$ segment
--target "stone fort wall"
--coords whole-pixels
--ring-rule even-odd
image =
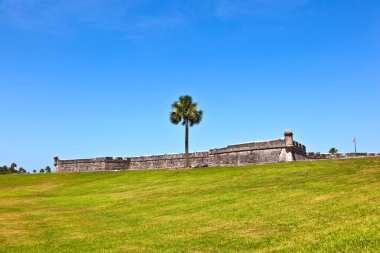
[[[191,167],[226,166],[235,166],[260,163],[287,162],[307,159],[306,147],[303,145],[293,140],[293,133],[287,129],[284,134],[284,138],[275,140],[254,142],[231,145],[223,148],[212,149],[208,151],[196,152],[189,153],[189,158]],[[184,153],[179,153],[175,154],[155,155],[148,156],[130,157],[121,158],[123,157],[102,157],[87,159],[61,160],[56,156],[54,159],[55,172],[69,172],[92,171],[119,170],[141,170],[165,168],[170,169],[184,168],[185,164],[185,157]]]

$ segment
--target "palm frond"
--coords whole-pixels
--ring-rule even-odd
[[[177,124],[181,121],[182,117],[181,115],[176,112],[171,112],[170,115],[170,119],[171,123],[176,124]]]
[[[171,106],[173,111],[172,111],[170,115],[170,119],[172,123],[177,124],[181,121],[182,121],[182,125],[185,125],[187,121],[191,127],[196,124],[197,124],[201,121],[203,116],[203,112],[200,110],[198,110],[198,104],[194,102],[193,101],[192,97],[188,95],[184,95],[179,97],[178,101],[175,101]]]
[[[203,111],[201,110],[195,110],[197,111],[193,111],[190,119],[190,126],[193,126],[195,124],[199,124],[201,122],[203,115]]]
[[[192,97],[188,95],[183,95],[185,96],[180,96],[179,101],[182,104],[183,108],[189,108],[193,102]]]

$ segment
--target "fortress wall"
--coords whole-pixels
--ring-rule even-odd
[[[176,168],[183,168],[185,165],[185,153],[178,153],[176,154],[145,156],[127,158],[125,159],[130,159],[130,165],[129,169],[134,170],[156,169],[159,168],[167,168],[171,169]],[[203,167],[208,165],[208,151],[201,152],[195,152],[189,153],[190,165],[193,167]]]
[[[306,147],[300,143],[293,141],[294,149],[293,147],[293,152],[294,160],[298,161],[301,160],[307,160],[306,153]]]
[[[249,150],[238,151],[218,153],[210,153],[209,160],[209,166],[235,166],[251,164],[260,163],[264,163],[279,162],[279,156],[281,152],[282,148],[275,148],[273,149]]]
[[[62,160],[54,159],[55,167],[55,172],[70,172],[85,171],[89,171],[104,170],[105,168],[105,164],[102,160],[95,158],[93,159],[84,159],[66,160]]]
[[[260,141],[230,145],[222,148],[212,149],[208,151],[196,152],[189,153],[189,158],[191,167],[224,166],[235,166],[262,163],[285,162],[301,160],[328,159],[374,156],[380,156],[380,153],[338,153],[333,155],[310,152],[306,153],[306,147],[300,143],[293,140],[293,133],[289,130],[284,133],[285,138],[267,141]],[[141,170],[167,168],[168,169],[176,169],[185,167],[185,153],[178,153],[176,154],[154,155],[149,156],[129,157],[122,158],[120,157],[102,157],[87,159],[61,160],[56,156],[54,159],[55,172],[103,171],[106,170]]]
[[[128,169],[128,161],[121,159],[123,158],[101,157],[97,157],[99,158],[85,159],[63,160],[59,160],[58,158],[54,158],[55,172],[70,172],[91,171],[114,170],[124,170]]]
[[[209,166],[234,166],[251,164],[260,163],[268,163],[279,162],[281,153],[291,153],[288,157],[290,159],[284,158],[284,161],[290,161],[289,159],[295,160],[292,154],[294,147],[287,147],[284,139],[276,139],[278,140],[264,141],[254,142],[234,145],[230,145],[224,148],[216,149],[211,149],[209,153]],[[304,150],[303,153],[307,152],[305,146],[303,146]]]
[[[331,159],[348,158],[363,157],[367,157],[380,156],[380,153],[376,153],[358,152],[345,153],[327,154],[322,154],[319,152],[309,152],[307,153],[306,154],[306,159],[310,160],[319,159]]]
[[[305,146],[293,140],[291,131],[285,131],[285,138],[267,141],[259,141],[232,145],[222,148],[212,149],[208,151],[196,152],[189,153],[190,167],[196,167],[219,166],[233,166],[262,163],[284,162],[307,159]],[[172,169],[185,168],[185,153],[178,153],[176,154],[155,155],[147,156],[118,158],[106,157],[100,157],[91,159],[61,160],[57,157],[54,158],[55,172],[95,171],[102,170],[141,170],[165,168]]]

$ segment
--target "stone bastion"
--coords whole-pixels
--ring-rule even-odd
[[[193,152],[189,153],[189,158],[191,167],[226,166],[235,166],[262,163],[287,162],[299,160],[308,160],[305,146],[293,140],[293,135],[292,131],[288,130],[284,134],[284,138],[265,141],[261,141],[238,144],[231,145],[222,148],[210,149],[209,151]],[[158,169],[162,168],[173,169],[184,168],[185,164],[185,157],[184,153],[155,155],[133,157],[101,157],[85,159],[62,160],[57,157],[54,157],[55,172],[70,172],[93,171],[122,170],[137,170]]]

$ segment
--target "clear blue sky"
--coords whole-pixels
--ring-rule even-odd
[[[0,142],[0,165],[16,162],[30,171],[52,164],[53,157],[58,155],[61,159],[103,156],[122,156],[182,152],[184,148],[184,128],[169,123],[170,104],[183,94],[192,95],[204,111],[204,121],[190,130],[190,150],[202,150],[242,142],[281,138],[285,129],[293,129],[295,139],[307,146],[308,151],[326,152],[332,146],[343,152],[353,151],[352,137],[357,136],[359,151],[380,152],[380,0],[259,0],[249,1],[225,0],[161,1],[139,0],[124,1],[120,0],[0,0]]]

